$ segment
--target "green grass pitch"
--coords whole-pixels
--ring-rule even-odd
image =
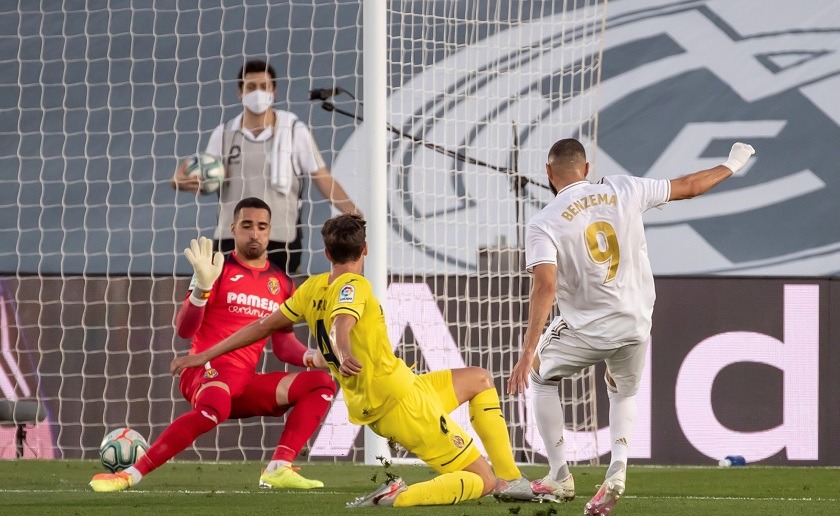
[[[574,501],[564,504],[498,503],[490,497],[453,506],[398,509],[375,508],[346,510],[344,503],[370,491],[385,478],[383,467],[325,463],[303,463],[301,474],[325,481],[326,488],[312,491],[272,491],[256,488],[261,463],[198,463],[186,462],[169,464],[145,478],[141,484],[129,492],[100,494],[91,491],[87,483],[102,467],[91,461],[26,461],[0,461],[0,514],[19,515],[160,514],[201,515],[228,514],[248,515],[275,514],[294,516],[314,515],[394,513],[402,515],[514,515],[522,516],[579,515],[605,473],[605,467],[573,467],[578,495]],[[631,466],[628,472],[627,493],[613,512],[617,515],[647,515],[670,514],[710,516],[744,514],[780,515],[801,514],[840,514],[840,468],[787,468],[753,467],[721,469],[717,468],[653,467]],[[403,476],[409,483],[430,479],[434,474],[429,468],[414,466],[391,466],[391,472]],[[522,470],[532,478],[545,475],[545,467],[527,467]]]

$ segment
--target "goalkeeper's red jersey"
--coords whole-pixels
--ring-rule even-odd
[[[256,269],[243,263],[232,253],[226,257],[222,273],[213,288],[205,308],[203,320],[192,341],[191,354],[201,353],[248,324],[271,314],[287,299],[294,293],[295,287],[291,279],[275,265],[268,261],[264,268]],[[253,344],[231,352],[215,359],[214,362],[230,362],[252,370],[256,368],[267,339],[263,339]]]

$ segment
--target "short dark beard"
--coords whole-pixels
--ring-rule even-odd
[[[245,248],[241,250],[237,249],[237,253],[244,258],[250,260],[254,260],[259,258],[265,254],[266,250],[265,248],[261,246],[253,252],[250,251],[250,247],[246,246]]]

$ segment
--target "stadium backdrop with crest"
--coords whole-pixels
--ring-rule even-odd
[[[6,399],[37,399],[48,408],[48,419],[30,431],[26,457],[94,458],[106,430],[128,424],[153,440],[185,406],[168,371],[168,362],[188,345],[173,334],[173,318],[191,272],[180,251],[199,233],[209,235],[215,225],[216,199],[173,192],[168,182],[177,160],[202,150],[211,129],[239,112],[235,76],[245,58],[268,58],[279,74],[277,107],[293,111],[309,123],[331,170],[366,214],[373,210],[365,180],[368,166],[362,104],[342,92],[319,103],[308,101],[310,89],[340,87],[366,103],[381,102],[387,110],[387,242],[370,242],[388,252],[388,328],[400,354],[419,371],[476,364],[490,369],[500,390],[514,362],[527,311],[528,279],[521,269],[521,225],[549,199],[543,169],[546,149],[559,137],[576,136],[585,142],[597,176],[612,174],[670,177],[722,162],[733,140],[752,142],[758,157],[740,174],[701,199],[649,213],[647,238],[659,290],[649,365],[639,397],[639,424],[631,453],[638,462],[703,465],[732,452],[770,464],[840,464],[839,432],[840,352],[828,345],[840,332],[840,225],[836,224],[839,148],[827,142],[840,141],[840,6],[830,1],[557,0],[546,2],[502,0],[387,1],[387,97],[365,97],[361,3],[323,0],[161,1],[148,8],[126,0],[0,5],[0,115],[3,147],[0,192],[0,391]],[[593,461],[608,451],[601,370],[594,370],[564,385],[571,457],[576,461]],[[280,427],[275,421],[255,419],[227,423],[180,456],[185,459],[257,459],[269,456]],[[363,441],[337,402],[310,447],[311,460],[363,460]],[[503,398],[518,461],[544,462],[527,399]],[[309,188],[304,206],[304,275],[327,270],[317,229],[331,213],[326,202]],[[13,429],[0,428],[0,457],[14,456]],[[281,367],[268,355],[261,367]]]

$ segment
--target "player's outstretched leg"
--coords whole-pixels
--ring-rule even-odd
[[[133,466],[122,472],[111,474],[101,474],[94,476],[89,484],[95,492],[108,492],[125,490],[136,485],[146,475],[185,449],[199,436],[217,426],[229,417],[231,406],[231,398],[226,388],[211,384],[200,392],[193,410],[177,418],[152,445],[144,456]]]
[[[396,477],[383,484],[372,492],[361,497],[357,497],[354,501],[346,504],[346,508],[357,508],[378,506],[385,507],[392,507],[397,497],[407,490],[407,486],[401,477]]]
[[[348,508],[370,507],[375,506],[401,507],[443,505],[452,505],[463,501],[477,499],[488,493],[492,487],[488,486],[479,474],[468,471],[459,471],[443,474],[428,481],[418,483],[407,486],[403,480],[398,477],[384,484],[374,491],[347,504]]]

